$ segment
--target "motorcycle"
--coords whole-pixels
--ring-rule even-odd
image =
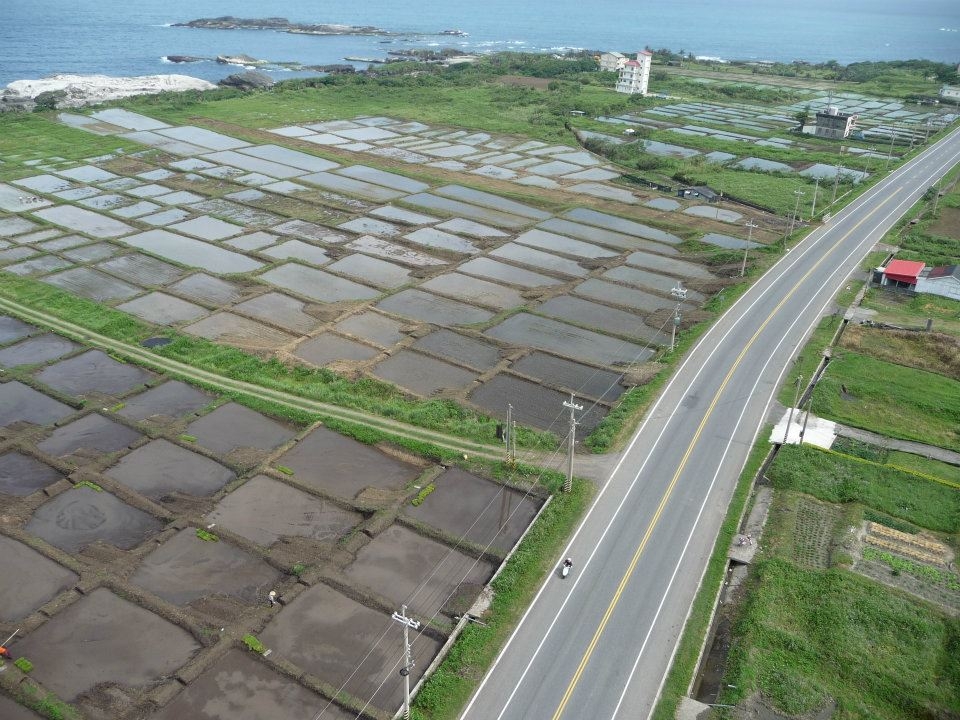
[[[568,558],[562,563],[561,569],[561,578],[565,579],[568,575],[571,569],[573,564],[572,559]]]

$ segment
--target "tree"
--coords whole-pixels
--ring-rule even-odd
[[[798,123],[799,124],[798,131],[802,132],[805,125],[809,122],[810,118],[810,107],[808,104],[805,108],[797,112],[794,116]]]
[[[57,103],[66,98],[66,92],[62,90],[46,91],[39,94],[34,98],[35,107],[34,108],[35,113],[57,109]]]

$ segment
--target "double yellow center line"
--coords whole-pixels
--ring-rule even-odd
[[[827,253],[823,253],[818,261],[800,278],[778,304],[771,311],[741,351],[727,373],[715,394],[680,462],[611,600],[551,720],[559,720],[565,709],[621,597],[683,471],[723,392],[745,356],[767,326],[800,287],[825,261]],[[835,249],[881,208],[892,199],[891,195],[859,221],[836,242],[831,250]]]

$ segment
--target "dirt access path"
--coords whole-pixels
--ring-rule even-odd
[[[235,392],[295,409],[319,414],[379,430],[394,435],[431,444],[461,454],[481,457],[490,460],[502,460],[505,454],[497,445],[487,445],[382,417],[375,414],[301,397],[288,393],[233,379],[155,354],[148,349],[113,339],[0,296],[0,310],[49,329],[69,338],[117,355],[143,366],[189,381],[196,381],[221,391]],[[586,476],[595,479],[603,474],[607,466],[616,461],[612,455],[602,456],[586,456],[582,465]],[[529,463],[551,466],[560,455],[554,453],[524,453],[521,459]]]

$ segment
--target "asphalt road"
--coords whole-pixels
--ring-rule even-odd
[[[734,305],[692,349],[633,438],[564,554],[575,558],[573,574],[563,581],[556,575],[548,579],[463,714],[464,720],[645,719],[653,710],[740,473],[782,381],[812,327],[830,308],[831,300],[877,241],[960,157],[960,129],[896,171],[790,251]]]

